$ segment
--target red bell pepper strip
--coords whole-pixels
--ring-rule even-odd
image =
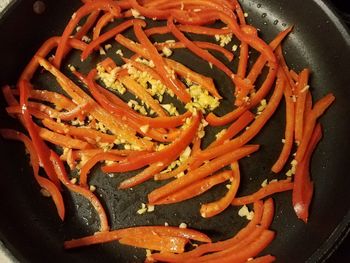
[[[105,243],[121,239],[122,238],[130,236],[140,237],[144,235],[148,235],[152,234],[160,236],[177,237],[203,242],[211,242],[210,238],[204,234],[198,231],[190,229],[184,229],[176,227],[162,226],[141,226],[139,227],[135,227],[110,231],[96,233],[93,235],[77,239],[74,239],[69,241],[65,241],[64,246],[67,249],[75,248],[85,246],[96,244]]]
[[[175,74],[172,74],[170,70],[166,67],[164,60],[158,52],[156,48],[148,38],[142,29],[141,24],[135,24],[134,27],[135,34],[138,39],[142,45],[146,48],[149,54],[150,58],[155,64],[155,68],[159,74],[163,77],[164,82],[165,82],[167,87],[171,89],[179,98],[182,102],[186,103],[190,102],[191,98],[184,85],[181,81],[176,78]]]
[[[161,162],[164,157],[171,160],[175,160],[185,149],[192,141],[195,135],[200,123],[201,118],[201,114],[197,112],[198,113],[192,116],[192,121],[189,127],[182,131],[181,135],[171,144],[166,147],[162,150],[147,154],[143,156],[136,157],[131,159],[128,158],[122,162],[114,165],[106,166],[102,167],[102,170],[107,173],[112,172],[122,172],[129,171],[141,168],[146,165],[151,164],[155,162]]]
[[[24,134],[14,130],[8,129],[0,129],[0,133],[3,138],[8,139],[15,140],[23,142],[30,155],[30,162],[32,166],[35,179],[39,185],[43,188],[48,191],[54,202],[59,216],[64,221],[65,214],[65,210],[63,198],[60,191],[54,183],[46,178],[39,175],[39,158],[37,154],[36,150],[31,140]]]
[[[186,176],[180,177],[173,181],[163,186],[152,191],[148,196],[149,203],[152,204],[158,200],[167,196],[203,178],[204,178],[229,164],[242,158],[258,150],[259,146],[257,145],[247,145],[231,152],[225,154],[211,161],[196,169],[189,172]]]
[[[315,104],[308,117],[306,122],[307,124],[304,130],[303,137],[297,150],[295,159],[298,163],[302,161],[307,150],[308,145],[316,124],[317,119],[321,116],[323,115],[323,114],[334,101],[335,99],[334,95],[331,93],[329,93],[322,98],[318,101]]]
[[[29,83],[25,80],[21,80],[19,84],[20,94],[20,104],[22,111],[22,115],[25,126],[30,136],[33,143],[34,148],[38,155],[40,162],[40,164],[44,169],[47,175],[51,181],[55,184],[58,189],[61,189],[57,174],[54,169],[53,165],[49,159],[50,151],[49,147],[44,143],[39,134],[39,128],[33,121],[27,109],[28,101]]]
[[[87,199],[89,200],[89,201],[95,209],[99,217],[100,221],[100,230],[101,232],[108,231],[109,227],[107,217],[104,209],[102,205],[95,195],[90,191],[80,186],[74,184],[69,180],[63,164],[59,157],[56,153],[51,150],[50,149],[50,153],[49,157],[57,174],[59,179],[62,183],[64,185],[70,190],[81,195]]]
[[[235,162],[231,165],[232,169],[231,182],[230,187],[228,191],[224,197],[216,201],[204,204],[201,205],[200,212],[201,216],[205,218],[212,217],[220,213],[226,209],[228,207],[229,207],[237,192],[240,184],[240,172],[238,162]]]
[[[69,38],[71,34],[74,30],[79,21],[85,16],[90,13],[97,10],[109,11],[111,13],[116,17],[120,17],[120,8],[115,1],[107,0],[98,0],[100,1],[95,1],[87,3],[80,8],[73,14],[71,19],[67,25],[62,35],[61,40],[58,44],[53,63],[57,68],[60,68],[61,63],[66,50]]]
[[[101,44],[114,37],[118,34],[124,31],[135,24],[140,23],[144,23],[144,21],[136,19],[131,19],[133,20],[128,20],[124,22],[123,22],[112,29],[108,31],[92,41],[92,42],[88,44],[81,54],[81,60],[84,61],[93,51],[96,48]]]
[[[310,163],[312,155],[318,143],[322,137],[322,129],[320,124],[317,124],[315,127],[302,160],[297,163],[296,173],[294,179],[293,198],[292,196],[294,210],[298,218],[302,220],[307,224],[309,212],[309,206],[311,202],[313,194],[313,183],[310,177]]]
[[[154,205],[160,205],[176,203],[181,202],[202,194],[210,189],[216,185],[217,185],[226,181],[231,177],[232,173],[231,171],[226,171],[219,173],[200,180],[166,197],[155,202],[154,201]]]
[[[262,199],[273,194],[286,191],[292,190],[294,185],[290,180],[286,179],[287,180],[283,180],[276,182],[272,182],[266,186],[261,188],[256,192],[250,195],[249,195],[242,197],[237,197],[232,201],[232,205],[239,206],[252,203]]]

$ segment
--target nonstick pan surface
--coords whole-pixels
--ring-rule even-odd
[[[336,95],[336,102],[321,120],[324,128],[324,136],[312,160],[312,175],[315,185],[315,192],[308,225],[297,219],[291,205],[291,192],[275,195],[276,213],[272,227],[277,233],[276,238],[264,252],[277,256],[279,262],[323,262],[349,230],[350,215],[349,211],[350,183],[348,160],[350,145],[349,101],[350,67],[350,38],[348,32],[325,1],[291,0],[241,0],[242,4],[248,15],[248,22],[259,28],[262,38],[269,41],[280,31],[291,25],[295,25],[293,32],[284,43],[287,62],[296,72],[308,66],[312,71],[311,88],[316,100],[330,91]],[[20,262],[143,262],[145,254],[143,250],[112,243],[65,251],[62,246],[64,240],[91,234],[98,229],[99,223],[94,211],[82,198],[65,191],[64,196],[67,206],[67,220],[63,223],[59,220],[52,202],[42,196],[34,180],[22,145],[0,139],[1,188],[0,193],[0,239]],[[185,221],[189,227],[203,231],[215,240],[229,238],[248,222],[237,215],[238,208],[233,207],[212,219],[202,219],[198,212],[200,203],[216,199],[224,193],[224,186],[218,187],[206,194],[183,203],[156,208],[155,212],[142,215],[136,213],[142,202],[146,204],[146,194],[161,183],[148,182],[131,190],[117,190],[117,184],[130,175],[125,174],[109,177],[96,168],[89,182],[97,186],[97,192],[107,209],[112,229],[143,225],[162,225],[166,222],[176,226]],[[44,40],[51,36],[60,34],[71,15],[80,4],[77,0],[46,1],[46,11],[39,16],[32,11],[33,0],[17,0],[12,4],[0,19],[0,84],[14,84],[24,66]],[[261,151],[242,162],[242,187],[238,195],[247,194],[257,190],[264,179],[283,178],[283,174],[276,176],[269,171],[279,152],[284,131],[284,103],[254,142],[262,145]],[[195,70],[212,76],[225,98],[230,98],[230,85],[221,72],[210,68],[206,62],[184,51],[176,51],[174,57]],[[55,90],[59,87],[47,73],[41,73],[34,79],[37,86]],[[17,122],[6,115],[4,110],[5,102],[1,96],[0,127],[20,128]],[[64,63],[79,64],[78,54],[72,54]],[[222,114],[230,110],[232,106],[225,102],[216,113]],[[92,57],[88,62],[94,64],[102,58]],[[219,130],[211,130],[211,134]]]

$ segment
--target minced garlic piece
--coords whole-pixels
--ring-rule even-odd
[[[166,57],[170,57],[172,54],[173,53],[172,50],[167,47],[163,47],[162,50],[162,51]]]
[[[268,180],[266,179],[262,182],[261,186],[264,187],[266,187],[268,184]]]
[[[149,205],[148,203],[147,208],[147,212],[153,212],[155,210],[155,206],[153,205]]]
[[[149,125],[144,125],[140,127],[140,129],[143,133],[147,133],[149,129]]]
[[[118,56],[119,55],[122,57],[124,57],[124,55],[121,49],[119,49],[115,52]]]
[[[179,226],[179,228],[186,229],[187,228],[187,224],[185,223],[181,223]]]
[[[97,188],[93,185],[89,185],[91,186],[89,188],[91,192],[94,192],[96,189]]]
[[[232,38],[232,34],[227,34],[225,35],[215,35],[215,40],[219,42],[220,44],[220,46],[224,47],[226,45],[231,42]]]
[[[232,47],[232,51],[235,51],[233,52],[237,51],[238,47],[235,43]]]
[[[111,44],[106,44],[105,46],[105,50],[108,50],[113,47],[112,46]]]
[[[260,105],[257,109],[257,114],[260,115],[265,109],[267,105],[267,103],[265,99],[264,99],[260,101]]]
[[[146,204],[142,203],[141,206],[141,208],[137,210],[137,214],[141,214],[139,215],[146,213],[147,211],[147,209]]]
[[[248,207],[245,205],[238,211],[238,215],[242,217],[246,217],[249,221],[250,220],[253,218],[254,214],[254,212],[253,211],[249,211]]]
[[[87,43],[91,42],[91,38],[87,37],[89,36],[84,35],[81,40],[86,43]]]
[[[105,51],[101,46],[99,50],[100,55],[106,55],[106,52]]]
[[[171,103],[167,104],[161,104],[162,108],[164,108],[171,116],[175,116],[173,115],[178,116],[179,114],[179,112],[178,112],[176,107]]]
[[[192,102],[185,104],[185,108],[193,112],[193,110],[197,109],[202,111],[203,113],[207,110],[213,111],[211,110],[213,110],[219,106],[219,100],[209,94],[208,90],[204,89],[202,86],[194,84],[189,87],[189,91],[192,98]]]
[[[40,191],[40,193],[43,195],[41,196],[47,197],[51,197],[51,195],[46,189],[42,188]]]
[[[218,139],[223,136],[226,132],[226,129],[224,129],[222,130],[215,135],[216,138]]]
[[[77,178],[73,178],[69,181],[73,184],[76,184],[77,182]]]

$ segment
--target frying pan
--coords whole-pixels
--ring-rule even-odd
[[[296,72],[307,66],[313,71],[311,82],[312,91],[316,99],[331,91],[336,95],[336,102],[321,120],[324,128],[324,137],[313,157],[311,170],[315,186],[315,192],[308,225],[296,219],[291,205],[291,192],[275,195],[276,213],[272,227],[277,233],[276,238],[264,252],[276,255],[279,262],[323,262],[346,235],[349,229],[350,217],[349,201],[350,196],[349,185],[348,151],[350,147],[350,109],[349,105],[350,93],[348,86],[350,82],[350,34],[325,0],[272,0],[268,1],[254,0],[241,0],[242,4],[248,15],[248,22],[259,28],[263,38],[268,41],[288,25],[295,25],[294,31],[283,44],[287,62]],[[41,195],[33,177],[21,144],[0,139],[1,188],[0,193],[0,239],[19,262],[142,262],[145,254],[144,250],[113,243],[66,251],[61,247],[64,240],[91,234],[98,229],[99,222],[92,208],[80,197],[64,191],[67,208],[67,218],[64,223],[60,222],[52,202]],[[131,190],[117,191],[117,184],[130,175],[126,174],[108,177],[95,168],[90,182],[97,186],[98,195],[107,209],[112,229],[143,225],[162,225],[166,222],[175,227],[184,221],[189,227],[203,231],[212,237],[214,241],[230,237],[248,222],[237,215],[238,208],[233,207],[212,219],[202,219],[198,212],[198,204],[219,198],[224,193],[224,186],[218,187],[206,194],[183,203],[156,208],[155,212],[142,215],[135,214],[142,202],[146,204],[146,194],[162,183],[148,182]],[[22,69],[43,41],[51,36],[60,34],[72,13],[81,3],[76,0],[46,1],[46,11],[39,16],[32,11],[33,0],[16,0],[0,18],[0,84],[14,84]],[[283,173],[276,176],[269,171],[279,152],[283,136],[284,108],[283,102],[279,109],[267,126],[253,142],[261,144],[263,149],[242,162],[242,188],[238,195],[247,194],[257,190],[264,179],[283,178]],[[221,73],[208,67],[207,63],[185,51],[176,51],[174,57],[197,71],[213,76],[222,94],[229,98],[229,83]],[[34,78],[37,86],[56,90],[58,85],[47,74],[43,73]],[[4,111],[5,102],[1,96],[0,127],[20,128],[17,122],[6,115]],[[230,110],[230,104],[224,104],[216,113],[221,114]],[[79,63],[77,54],[72,54],[66,62]],[[93,58],[88,61],[93,64],[100,58]]]

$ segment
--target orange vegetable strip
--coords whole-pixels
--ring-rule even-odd
[[[119,77],[120,82],[132,93],[137,97],[138,97],[147,105],[159,115],[157,116],[163,116],[161,117],[167,116],[167,115],[164,110],[160,105],[158,101],[154,99],[153,98],[146,90],[144,87],[143,87],[137,82],[129,76],[124,76],[120,78]]]
[[[291,69],[292,70],[289,70],[290,75],[293,80],[295,81],[293,82],[298,82],[299,80],[299,76],[295,71]]]
[[[310,91],[307,91],[305,106],[304,117],[304,128],[302,129],[306,129],[305,128],[308,124],[307,125],[306,120],[308,116],[312,109],[313,105],[312,96]]]
[[[255,115],[248,110],[243,113],[239,118],[228,127],[224,134],[223,134],[209,145],[207,149],[223,144],[226,140],[230,140],[231,139],[241,131],[245,128],[247,127],[247,125],[255,119]]]
[[[235,138],[224,144],[213,147],[209,149],[206,149],[196,155],[196,162],[199,164],[205,161],[205,160],[209,160],[223,154],[231,151],[245,144],[255,137],[266,123],[271,117],[277,108],[279,104],[282,97],[284,91],[285,81],[279,77],[277,80],[275,89],[265,109],[258,118],[254,120],[254,122],[250,125],[248,130],[247,130],[239,136]]]
[[[216,44],[210,42],[194,41],[193,41],[196,45],[203,49],[208,49],[217,51],[223,54],[228,60],[230,62],[232,61],[234,57],[233,53],[222,47]],[[165,47],[172,49],[186,48],[186,47],[183,43],[179,42],[164,42],[160,43],[155,43],[155,47],[156,46],[158,50],[162,50]]]
[[[138,23],[142,23],[143,21],[135,19],[131,19],[133,20],[128,20],[124,22],[123,22],[112,29],[103,34],[88,44],[81,54],[81,60],[84,61],[93,51],[96,48],[101,44],[110,39],[114,37],[118,34],[124,31],[128,28],[133,26],[133,25]]]
[[[59,216],[64,221],[65,214],[65,210],[63,198],[59,190],[54,183],[47,179],[39,175],[39,158],[32,142],[27,136],[20,132],[14,130],[8,129],[0,129],[0,135],[6,139],[15,140],[23,142],[30,155],[30,162],[33,169],[34,177],[37,182],[40,186],[48,191],[54,202]]]
[[[215,86],[213,79],[202,75],[193,71],[179,62],[169,59],[165,59],[166,64],[170,67],[178,74],[184,78],[187,78],[196,83],[199,84],[209,91],[212,95],[219,99],[223,98],[222,97],[218,92]]]
[[[47,119],[47,118],[42,120],[43,125],[49,129],[58,133],[66,134],[83,139],[86,138],[90,138],[91,140],[95,140],[97,144],[97,142],[114,143],[116,139],[116,136],[115,136],[108,134],[86,127],[77,127],[61,123],[58,123],[50,119]]]
[[[238,67],[237,71],[237,75],[242,78],[245,78],[247,69],[249,54],[249,46],[247,43],[243,42],[242,42],[240,46],[240,54]],[[257,36],[257,29],[251,26],[245,25],[241,27],[244,33],[250,34],[254,36]],[[240,22],[245,24],[244,17],[243,15],[243,21]]]
[[[104,27],[110,22],[112,22],[114,18],[114,15],[111,13],[108,12],[106,13],[100,17],[95,26],[93,32],[93,38],[91,39],[95,40],[99,37],[103,28]]]
[[[292,190],[293,188],[293,183],[288,179],[284,180],[283,180],[276,182],[272,182],[270,183],[266,186],[261,188],[256,192],[250,195],[245,196],[241,197],[237,197],[232,201],[232,205],[239,206],[252,203],[271,195],[277,193]]]
[[[59,180],[70,190],[85,197],[92,205],[96,211],[99,217],[100,221],[100,230],[102,233],[109,230],[109,227],[107,218],[106,214],[102,205],[96,196],[90,191],[80,186],[76,185],[72,183],[71,182],[68,177],[63,164],[56,153],[51,150],[50,159],[52,162],[55,170],[58,175]]]
[[[175,25],[173,21],[173,17],[169,17],[171,18],[168,18],[168,26],[171,31],[172,34],[190,50],[195,54],[205,60],[211,63],[221,70],[232,80],[234,84],[240,87],[250,87],[251,85],[244,80],[235,75],[234,73],[219,60],[212,55],[206,50],[204,50],[199,47],[187,38]]]
[[[42,103],[34,102],[28,102],[28,106],[33,109],[36,109],[46,114],[52,118],[57,118],[65,121],[72,120],[75,118],[77,118],[85,115],[83,111],[83,110],[88,108],[89,107],[89,103],[84,103],[86,104],[76,106],[75,108],[69,111],[60,112],[55,109],[48,106]]]
[[[228,207],[229,207],[237,192],[240,184],[240,172],[238,162],[235,162],[231,165],[233,173],[231,177],[231,182],[230,187],[228,191],[224,197],[216,201],[210,203],[202,204],[200,211],[201,216],[205,218],[212,217],[220,213],[226,209]]]
[[[216,174],[200,180],[174,193],[169,195],[164,198],[159,200],[154,203],[155,205],[159,205],[170,204],[184,201],[194,197],[202,194],[210,189],[216,185],[220,184],[228,180],[231,176],[232,172],[230,171],[224,171]]]
[[[203,256],[195,259],[190,260],[187,262],[204,262],[217,263],[221,262],[228,263],[235,263],[244,262],[250,258],[257,256],[258,254],[272,242],[275,236],[275,232],[268,230],[262,230],[262,233],[254,239],[250,240],[253,235],[242,240],[241,244],[236,245],[231,248],[221,251],[208,255]],[[260,230],[259,228],[256,229]]]
[[[84,24],[85,25],[82,25],[75,35],[74,37],[77,39],[81,40],[83,37],[84,36],[88,33],[95,23],[100,13],[99,11],[94,11],[89,15]]]
[[[157,162],[152,164],[141,172],[136,175],[121,182],[119,186],[119,189],[124,189],[136,186],[152,178],[156,174],[160,172],[165,168],[172,162],[167,159],[165,159],[161,161],[163,162]]]
[[[114,1],[108,0],[98,0],[100,1],[95,1],[87,3],[77,10],[72,16],[65,29],[63,33],[60,41],[58,44],[53,63],[54,67],[60,68],[61,63],[71,34],[74,30],[79,21],[85,16],[90,13],[94,11],[99,10],[108,11],[114,14],[115,18],[120,16],[120,9],[118,5]]]
[[[286,85],[284,92],[284,96],[286,104],[286,119],[285,136],[282,150],[278,158],[274,164],[271,169],[274,173],[278,173],[282,170],[286,163],[290,155],[293,146],[294,140],[294,135],[295,113],[295,104],[293,100],[293,94],[291,86],[290,86],[288,81],[287,80]],[[286,79],[283,69],[279,69],[280,72],[284,77]]]
[[[148,196],[149,203],[153,204],[152,203],[173,193],[203,178],[204,178],[227,165],[244,157],[258,150],[259,146],[257,145],[247,145],[233,151],[229,153],[223,155],[205,164],[197,169],[190,171],[186,176],[178,178],[175,180],[163,186],[152,191]]]
[[[44,140],[60,146],[63,147],[75,149],[85,149],[92,148],[92,145],[88,143],[78,139],[74,139],[68,136],[62,135],[58,133],[50,131],[50,130],[43,128],[39,128],[39,133],[40,137]]]
[[[219,117],[213,114],[214,113],[209,113],[206,119],[210,125],[215,126],[220,126],[225,125],[230,122],[231,122],[237,118],[245,111],[245,107],[238,107],[238,108],[227,114],[223,116]],[[270,84],[271,86],[275,78],[276,70],[270,68],[269,73],[263,85],[252,97],[250,103],[250,108],[254,107],[265,97],[269,90]],[[251,82],[251,83],[255,83],[256,79],[257,79],[266,63],[266,58],[261,54],[255,63],[252,68],[247,77]],[[281,42],[289,33],[293,29],[290,27],[282,32],[278,34],[274,40],[270,43],[271,49],[276,49]]]
[[[217,35],[224,35],[232,33],[231,29],[225,28],[213,28],[201,26],[189,25],[185,25],[181,24],[179,25],[178,26],[179,30],[183,31],[184,32],[197,34],[212,35],[212,36]],[[156,34],[165,34],[170,32],[169,28],[166,26],[162,26],[158,27],[153,27],[145,30],[146,35],[149,36]]]
[[[119,241],[119,243],[126,245],[148,249],[160,251],[164,252],[183,253],[185,249],[185,245],[188,243],[188,239],[180,237],[159,236],[151,233],[147,235],[138,236],[134,236],[122,237]]]
[[[329,93],[318,101],[315,104],[313,108],[309,114],[306,121],[307,125],[305,128],[304,134],[296,153],[296,157],[295,158],[298,163],[303,159],[307,149],[310,139],[312,136],[313,131],[316,124],[316,120],[322,115],[333,102],[335,99],[334,95],[331,93]]]
[[[138,113],[133,110],[123,101],[117,96],[111,92],[92,82],[88,84],[93,96],[101,105],[105,109],[114,114],[114,113],[122,116],[126,116],[127,120],[124,121],[133,121],[140,124],[133,127],[140,127],[140,125],[148,125],[155,128],[173,128],[179,126],[184,123],[185,119],[191,116],[191,112],[187,112],[181,115],[177,116],[155,117],[150,117],[144,116]],[[79,73],[79,78],[83,80],[87,85],[87,79]],[[150,136],[155,135],[151,130],[145,135]],[[92,77],[95,72],[96,71],[92,71]],[[176,134],[173,136],[177,136]],[[132,125],[132,123],[129,124]]]
[[[165,19],[170,15],[170,11],[168,10],[161,10],[153,8],[152,9],[146,8],[140,5],[137,1],[138,0],[129,0],[130,5],[131,3],[132,8],[137,10],[140,14],[146,17],[160,19]]]
[[[271,197],[264,202],[264,209],[260,224],[260,225],[266,229],[269,229],[270,225],[271,226],[274,216],[274,211],[275,211],[273,199]]]
[[[32,141],[36,152],[40,160],[40,164],[44,169],[48,177],[56,186],[60,191],[61,189],[60,182],[52,164],[48,157],[49,157],[50,151],[49,147],[45,143],[42,139],[39,134],[39,128],[34,122],[28,110],[28,92],[32,89],[29,82],[25,80],[20,80],[19,82],[20,100],[21,114],[20,120],[27,130]]]
[[[295,140],[300,142],[301,141],[303,136],[304,118],[304,114],[306,101],[308,86],[309,75],[310,73],[309,69],[305,69],[300,73],[299,77],[299,81],[296,88],[296,94],[295,115]]]
[[[61,37],[52,37],[47,40],[44,43],[38,50],[36,53],[27,65],[21,74],[19,80],[25,80],[29,81],[32,77],[37,69],[39,65],[38,60],[37,62],[36,56],[45,57],[56,47],[61,40]],[[87,44],[79,40],[72,38],[68,39],[68,44],[72,47],[79,50],[83,50],[86,46]]]
[[[55,105],[56,107],[68,110],[69,111],[74,110],[77,106],[75,103],[63,95],[62,94],[46,90],[40,90],[34,89],[30,91],[29,96],[30,99],[42,100],[43,101],[49,102]]]
[[[188,170],[188,161],[184,161],[186,162],[180,163],[182,164],[173,170],[165,173],[156,174],[154,177],[155,180],[164,180],[169,179],[173,177],[175,177],[182,172],[184,172],[187,168]],[[193,152],[193,149],[192,150]]]
[[[311,202],[313,194],[313,183],[310,177],[310,163],[312,155],[318,143],[322,137],[322,129],[320,124],[317,124],[314,130],[309,142],[304,156],[301,162],[297,163],[296,173],[294,179],[294,184],[292,200],[293,202],[293,207],[297,217],[307,223],[308,219],[309,211],[309,206]]]
[[[104,153],[99,153],[94,156],[87,161],[82,167],[80,171],[80,179],[79,181],[81,186],[86,188],[88,187],[87,183],[88,179],[88,175],[90,171],[98,162],[107,160],[110,161],[119,161],[126,157],[121,157],[121,156],[106,152],[102,152]]]
[[[175,75],[170,72],[167,69],[165,62],[158,52],[156,48],[153,44],[148,38],[142,29],[141,25],[135,23],[134,28],[135,34],[140,43],[145,47],[149,54],[151,60],[154,62],[156,71],[160,74],[167,85],[166,86],[172,90],[179,98],[179,99],[185,103],[190,102],[191,98],[185,87],[183,83],[176,78]]]
[[[263,212],[264,207],[262,201],[257,201],[259,202],[254,203],[254,214],[253,218],[247,225],[247,226],[242,229],[233,237],[223,241],[219,241],[214,243],[203,244],[192,250],[191,251],[180,254],[160,253],[152,254],[152,258],[156,260],[168,262],[185,262],[190,259],[200,257],[200,256],[210,252],[222,251],[223,250],[232,247],[240,242],[256,229],[256,226],[260,223]]]
[[[43,112],[34,108],[28,106],[27,109],[30,115],[31,115],[39,119],[50,118],[50,116]],[[6,112],[11,115],[16,114],[21,114],[22,110],[20,105],[15,105],[17,106],[12,106],[6,107]]]
[[[138,70],[142,72],[143,71],[147,72],[153,79],[158,80],[164,85],[166,85],[166,84],[160,75],[152,68],[144,64],[132,59],[122,58],[125,63],[128,63],[134,67]]]
[[[18,101],[16,99],[13,94],[11,89],[9,85],[6,85],[2,87],[2,92],[5,99],[8,105],[11,106],[19,105]]]
[[[97,104],[96,102],[74,83],[56,68],[43,58],[37,57],[40,64],[47,70],[56,77],[57,81],[61,84],[62,88],[79,104],[83,104],[89,102],[91,106],[90,114],[97,120],[103,124],[112,132],[120,138],[124,139],[128,142],[137,145],[143,149],[148,149],[153,146],[152,142],[136,137],[135,132],[129,127],[122,123],[116,118]]]
[[[282,68],[289,83],[292,88],[293,94],[295,94],[296,90],[296,85],[293,80],[290,74],[290,72],[286,62],[283,54],[282,47],[280,44],[276,49],[276,54],[279,60],[280,67]]]
[[[250,260],[246,262],[253,263],[270,263],[275,261],[276,259],[277,258],[269,254],[267,255],[255,258],[251,260]]]
[[[101,169],[105,172],[121,172],[133,170],[144,167],[145,165],[160,161],[165,157],[174,160],[179,156],[192,141],[198,128],[201,118],[201,114],[197,113],[196,115],[193,115],[191,124],[187,128],[181,132],[181,134],[174,142],[163,149],[143,156],[137,157],[131,159],[127,159],[124,161],[117,164],[108,166],[105,166]]]
[[[198,231],[190,229],[184,229],[176,227],[164,226],[142,226],[140,227],[135,227],[115,230],[107,232],[98,232],[93,235],[85,237],[64,242],[64,248],[68,249],[96,244],[105,243],[118,240],[124,237],[133,236],[141,236],[145,234],[153,233],[160,236],[179,237],[190,239],[197,241],[204,242],[211,242],[210,238],[204,234]]]

